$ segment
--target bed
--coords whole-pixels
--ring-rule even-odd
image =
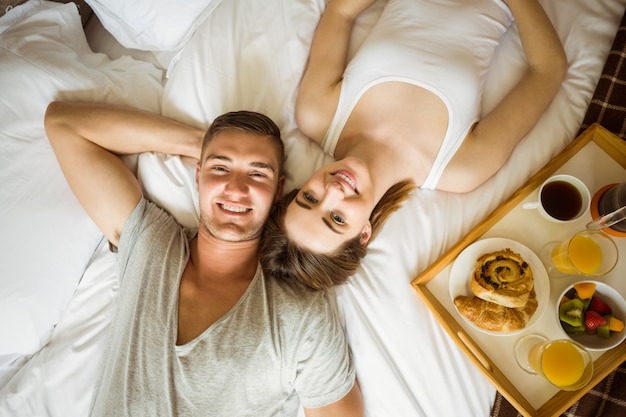
[[[42,116],[50,100],[65,99],[119,103],[150,110],[204,128],[214,117],[229,110],[248,109],[266,113],[280,125],[286,147],[287,190],[299,185],[330,157],[298,131],[294,118],[294,101],[315,26],[325,6],[325,0],[206,0],[188,3],[183,0],[86,0],[78,9],[75,4],[32,0],[9,9],[0,19],[0,264],[0,416],[86,416],[117,290],[115,261],[99,231],[82,210],[66,184],[45,136]],[[329,292],[347,333],[364,399],[367,416],[489,416],[497,391],[456,346],[412,289],[409,282],[469,231],[575,137],[581,125],[626,6],[626,0],[542,0],[562,39],[570,62],[567,78],[553,103],[499,173],[474,192],[461,195],[419,189],[391,219],[370,246],[361,268],[347,283]],[[185,226],[195,226],[197,219],[193,160],[148,152],[125,159],[137,174],[147,195],[168,210]],[[523,64],[521,48],[513,25],[502,39],[489,72],[482,111],[488,111],[520,75]],[[350,53],[354,52],[386,3],[379,0],[359,19]]]

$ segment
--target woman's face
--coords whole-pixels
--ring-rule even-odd
[[[346,241],[360,235],[362,244],[366,244],[371,234],[369,218],[376,203],[370,174],[368,168],[361,160],[354,158],[346,158],[321,168],[310,177],[287,208],[285,219],[285,226],[289,237],[301,246],[318,253],[330,253]]]

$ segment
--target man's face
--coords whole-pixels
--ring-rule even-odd
[[[216,134],[203,153],[203,158],[197,165],[196,176],[200,205],[200,228],[219,239],[233,242],[253,239],[259,236],[273,203],[282,190],[283,178],[279,176],[280,162],[272,138],[248,133],[237,130],[225,130]]]

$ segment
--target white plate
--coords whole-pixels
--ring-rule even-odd
[[[453,303],[456,296],[461,295],[470,296],[474,295],[470,289],[470,281],[477,259],[484,254],[509,248],[518,254],[530,264],[534,279],[534,286],[538,303],[537,309],[525,328],[510,332],[496,332],[483,329],[477,326],[466,318],[455,309],[456,313],[476,330],[491,335],[508,336],[518,334],[527,330],[538,321],[546,309],[550,296],[550,287],[549,278],[545,267],[537,255],[527,247],[516,241],[504,238],[487,238],[475,242],[467,247],[458,255],[451,268],[449,283],[450,296]]]

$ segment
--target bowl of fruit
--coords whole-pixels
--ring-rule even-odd
[[[624,322],[626,318],[626,302],[623,296],[611,286],[598,281],[581,281],[570,286],[564,290],[558,300],[556,311],[561,327],[566,336],[578,342],[590,350],[601,351],[610,349],[620,344],[626,338],[626,330],[624,330]]]

